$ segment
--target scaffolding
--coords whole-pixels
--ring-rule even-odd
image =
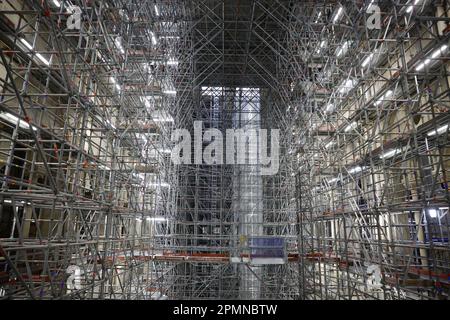
[[[0,299],[449,299],[449,239],[449,106],[449,8],[446,1],[332,1],[252,0],[245,1],[117,0],[97,1],[81,0],[4,0],[0,5],[0,182]],[[245,165],[195,163],[196,149],[192,149],[191,163],[174,164],[170,157],[176,144],[171,135],[178,129],[202,133],[213,130],[225,136],[228,128],[246,132],[279,129],[279,166],[274,175],[263,175],[261,159],[248,152]],[[377,8],[381,8],[379,30],[368,23]],[[203,151],[209,142],[200,142],[199,148]]]
[[[311,6],[307,13],[310,20],[318,19],[315,31],[317,35],[316,51],[310,50],[306,53],[311,75],[316,80],[309,84],[314,87],[306,95],[300,90],[298,110],[299,127],[307,128],[301,131],[297,153],[299,169],[296,173],[297,205],[300,218],[302,274],[301,296],[307,299],[449,299],[449,195],[447,171],[449,164],[448,124],[449,120],[448,5],[445,1],[432,4],[426,1],[398,3],[378,3],[383,14],[381,30],[364,28],[367,17],[363,13],[373,5],[373,1],[360,6],[355,5]],[[334,20],[331,26],[324,23],[327,17]],[[306,86],[301,82],[295,85]]]

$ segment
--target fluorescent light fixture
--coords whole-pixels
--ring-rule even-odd
[[[42,62],[48,66],[49,64],[50,66],[50,62],[39,53],[36,53],[36,57]],[[29,50],[33,50],[33,48],[31,44],[27,41],[25,39],[21,38],[20,40]]]
[[[355,122],[353,122],[349,124],[344,130],[344,132],[348,132],[357,127],[357,123]]]
[[[441,50],[439,49],[437,50],[432,54],[431,58],[434,59],[438,58],[441,54]]]
[[[39,53],[36,53],[36,55],[42,62],[48,66],[49,64],[50,66],[50,62],[46,59]]]
[[[325,148],[328,148],[334,145],[336,143],[333,141],[328,142],[325,146]]]
[[[98,168],[102,170],[110,171],[113,170],[109,167],[101,164],[97,166],[99,167]]]
[[[322,14],[322,12],[319,12],[318,16],[315,22],[316,24],[318,22]]]
[[[340,7],[335,16],[333,20],[333,24],[334,22],[335,24],[340,17],[343,11],[343,9],[344,8]]]
[[[155,34],[152,30],[150,33],[151,36],[151,40],[153,45],[157,45],[157,39]]]
[[[178,64],[178,60],[171,59],[167,61],[167,65],[172,66],[177,66]]]
[[[160,182],[162,183],[156,183],[150,184],[150,186],[157,187],[170,187],[170,185],[169,184],[165,182]]]
[[[146,144],[148,140],[146,135],[144,134],[139,134],[136,136],[140,139],[144,140],[144,141]]]
[[[426,66],[424,65],[426,64],[422,63],[420,64],[416,67],[416,71],[420,71]]]
[[[163,217],[147,217],[146,220],[154,222],[164,222],[168,220],[167,218]]]
[[[346,41],[339,49],[337,53],[337,57],[339,57],[347,52],[349,47],[351,43],[350,41]]]
[[[447,130],[449,126],[447,123],[446,125],[444,125],[440,127],[435,130],[433,130],[427,133],[427,136],[432,136],[439,135],[447,131]]]
[[[352,90],[354,87],[356,83],[357,82],[351,79],[346,79],[341,85],[339,89],[339,92],[343,94],[344,93],[346,93]]]
[[[170,116],[166,117],[153,117],[153,121],[156,122],[174,122],[174,119]]]
[[[421,71],[424,67],[428,65],[436,59],[442,55],[444,55],[447,49],[448,49],[448,45],[444,44],[446,45],[443,45],[432,53],[431,58],[426,58],[424,62],[420,63],[416,68],[416,71]]]
[[[114,77],[110,77],[111,82],[113,83],[118,91],[121,91],[121,86],[119,85]]]
[[[393,93],[393,91],[392,90],[388,90],[381,98],[377,100],[374,104],[376,106],[380,105],[383,101],[390,97]]]
[[[112,123],[110,120],[106,119],[105,118],[106,123],[110,125],[113,129],[117,129],[116,128]]]
[[[59,8],[61,5],[59,2],[60,1],[54,0],[53,0],[53,4],[57,7]]]
[[[331,184],[340,180],[339,178],[334,178],[332,179],[326,182],[328,182],[328,184]]]
[[[328,104],[326,107],[326,111],[325,109],[326,112],[331,112],[333,111],[335,107],[334,104],[330,104],[332,103]]]
[[[20,119],[14,115],[6,112],[1,112],[0,114],[0,118],[10,123],[15,125],[15,124],[19,123],[19,127],[26,130],[30,129],[30,125],[25,121]],[[32,130],[36,131],[37,129],[35,126],[31,125]]]
[[[318,49],[315,51],[318,53],[320,53],[322,47],[323,48],[324,48],[326,44],[326,41],[324,40],[322,41],[321,42]]]
[[[349,174],[352,174],[360,172],[364,170],[365,168],[366,167],[357,166],[355,167],[354,167],[349,170],[348,171]]]
[[[428,213],[431,218],[437,218],[439,216],[439,212],[438,209],[430,208],[431,209],[427,209]]]
[[[364,68],[369,64],[372,59],[374,55],[374,53],[372,53],[367,57],[366,57],[361,66]]]
[[[387,159],[391,158],[396,155],[398,154],[403,150],[399,149],[394,149],[386,152],[381,155],[380,156],[381,159]]]
[[[413,5],[411,5],[407,8],[406,12],[409,13],[414,9],[414,6],[418,4],[420,0],[415,0]]]
[[[159,16],[160,14],[159,10],[157,5],[155,4],[154,6],[156,15]]]
[[[33,48],[30,43],[25,40],[26,39],[21,38],[20,40],[29,50],[33,50]]]
[[[115,43],[117,47],[123,56],[125,53],[125,51],[122,45],[122,39],[119,37],[118,37],[115,39]]]
[[[177,91],[175,90],[163,90],[163,93],[169,95],[176,95]]]
[[[163,39],[180,39],[180,36],[174,36],[164,35],[160,35],[160,37],[158,38]]]

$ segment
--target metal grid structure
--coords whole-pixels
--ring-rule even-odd
[[[449,198],[447,169],[449,165],[449,8],[446,1],[328,1],[250,0],[246,1],[114,0],[100,1],[78,0],[5,0],[0,3],[0,81],[2,89],[0,104],[0,299],[442,299],[449,299]],[[224,134],[227,129],[257,130],[280,129],[279,169],[275,175],[261,175],[262,164],[249,154],[246,165],[173,164],[170,158],[173,129],[201,130],[215,129]],[[265,252],[262,243],[277,244],[277,261],[257,263],[256,252]],[[370,9],[381,7],[381,29],[369,27]],[[78,7],[81,13],[80,28],[73,28]]]

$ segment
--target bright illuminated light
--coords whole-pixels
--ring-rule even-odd
[[[112,123],[112,122],[107,119],[106,118],[106,123],[110,125],[113,129],[117,129],[116,128]]]
[[[53,0],[54,5],[58,7],[59,9],[60,5],[59,1],[55,0]]]
[[[101,164],[97,166],[99,167],[98,168],[102,170],[110,171],[113,170],[109,167]]]
[[[348,132],[353,129],[357,126],[357,123],[355,122],[353,122],[347,126],[344,130],[344,132]]]
[[[169,95],[176,95],[177,91],[173,90],[164,90],[163,93]]]
[[[330,180],[329,179],[328,184],[331,184],[340,180],[339,178],[334,178]]]
[[[316,24],[318,22],[322,14],[322,12],[319,12],[317,19],[315,22]]]
[[[427,58],[424,62],[420,63],[416,68],[416,71],[420,71],[421,70],[426,66],[432,62],[432,59],[435,59],[444,54],[448,47],[448,45],[442,45],[441,47],[434,52],[431,56],[431,58]]]
[[[113,83],[118,91],[121,91],[121,86],[119,85],[114,77],[110,77],[111,82]]]
[[[360,172],[365,169],[365,167],[357,166],[349,170],[348,171],[349,174],[352,174]]]
[[[334,145],[336,143],[333,141],[328,142],[325,146],[325,148],[328,148]]]
[[[393,93],[393,91],[392,90],[388,90],[385,95],[384,97],[386,98],[390,97]]]
[[[408,7],[406,11],[408,13],[410,13],[414,8],[414,6],[418,4],[420,0],[415,0],[414,4]]]
[[[125,53],[125,51],[122,45],[122,39],[119,37],[118,37],[115,39],[115,43],[117,47],[123,56]]]
[[[422,63],[416,67],[416,71],[418,71],[422,70],[425,66],[425,65],[426,64]]]
[[[369,64],[372,59],[374,55],[372,52],[363,62],[361,66],[364,68],[365,67]]]
[[[167,63],[167,65],[173,66],[177,66],[178,65],[178,61],[176,60],[168,60]]]
[[[351,42],[350,41],[346,41],[340,48],[337,53],[337,57],[340,57],[341,55],[346,53],[349,47]]]
[[[428,212],[431,218],[435,218],[438,217],[438,213],[439,213],[437,209],[428,209]]]
[[[21,38],[20,40],[28,49],[32,50],[33,48],[30,43],[28,43],[25,39]]]
[[[164,36],[162,35],[161,34],[160,39],[180,39],[180,37],[178,36],[166,36],[168,35]]]
[[[15,124],[19,123],[19,127],[23,129],[30,129],[30,125],[25,121],[20,119],[14,115],[6,112],[1,112],[0,114],[0,118],[10,123],[15,125]],[[32,130],[36,131],[37,129],[35,126],[31,125]]]
[[[159,10],[157,6],[158,5],[154,5],[156,15],[159,16],[160,14]]]
[[[332,104],[328,104],[326,108],[326,112],[330,112],[334,110],[334,105]]]
[[[170,185],[169,184],[165,182],[160,182],[162,183],[156,183],[150,184],[150,186],[157,187],[170,187]]]
[[[36,57],[42,62],[48,66],[49,64],[50,66],[50,62],[39,53],[36,53]],[[27,41],[25,39],[21,38],[20,40],[29,50],[33,50],[33,48],[31,44]]]
[[[433,58],[431,59],[435,59],[441,55],[441,50],[439,49],[437,50],[433,53],[431,57]]]
[[[157,39],[154,32],[152,31],[150,32],[151,38],[151,40],[153,45],[157,45]]]
[[[346,93],[353,89],[356,83],[355,81],[351,79],[347,79],[340,87],[339,92],[342,93]]]
[[[393,91],[392,90],[388,90],[383,97],[382,97],[373,104],[376,106],[377,106],[381,104],[382,102],[393,94]]]
[[[36,55],[42,62],[48,66],[49,64],[50,66],[50,62],[46,59],[39,53],[36,54]]]
[[[333,23],[335,23],[339,18],[342,13],[343,9],[344,8],[340,7],[336,15],[333,20]]]
[[[400,153],[402,151],[399,149],[395,149],[384,153],[385,154],[380,155],[380,158],[383,159],[388,159]]]
[[[167,218],[161,217],[147,217],[146,219],[147,221],[158,222],[164,222],[168,220]]]
[[[173,118],[169,116],[169,117],[164,118],[162,117],[154,117],[153,120],[155,122],[174,122],[174,119]]]
[[[449,125],[447,124],[442,126],[438,128],[436,129],[438,130],[434,130],[427,133],[428,136],[432,136],[439,135],[447,131]]]
[[[321,41],[321,42],[318,49],[315,51],[318,53],[320,53],[321,49],[322,48],[326,45],[326,41],[325,40]]]

